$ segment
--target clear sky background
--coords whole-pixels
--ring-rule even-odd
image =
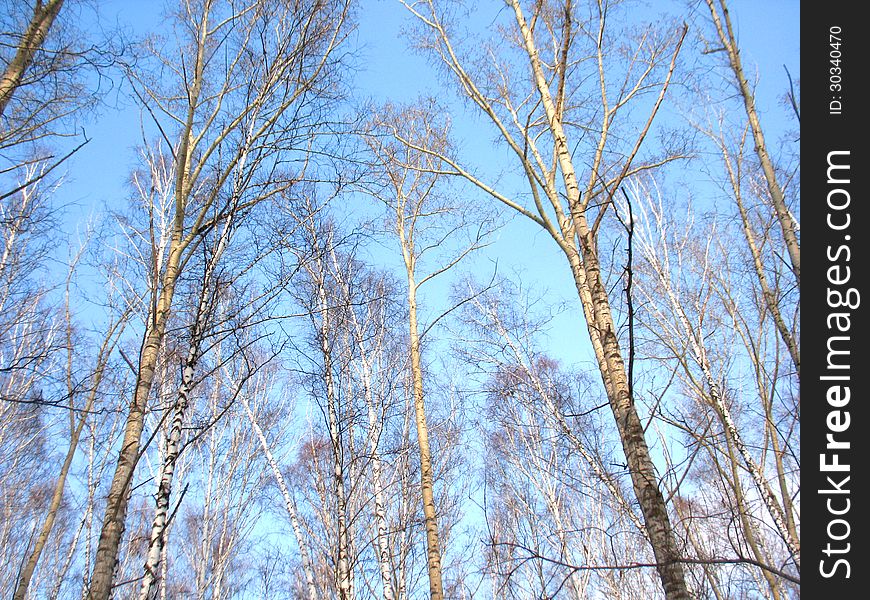
[[[109,106],[84,125],[91,142],[68,163],[67,183],[60,189],[60,200],[66,207],[66,222],[71,236],[75,236],[83,217],[96,214],[108,206],[122,207],[130,192],[126,182],[137,161],[135,148],[141,141],[142,114],[128,97],[128,88],[121,83],[107,98]],[[350,41],[355,47],[357,72],[348,75],[358,100],[408,102],[422,96],[433,96],[455,105],[455,93],[446,91],[430,62],[410,48],[401,31],[409,23],[407,11],[395,0],[364,0],[357,4],[358,28]],[[796,81],[800,75],[799,4],[798,0],[731,0],[729,4],[748,75],[760,74],[756,100],[768,139],[776,143],[790,126],[780,100],[789,83],[782,65],[786,65]],[[575,342],[586,337],[578,311],[577,298],[564,261],[552,240],[538,228],[515,218],[496,235],[496,243],[486,251],[486,259],[467,265],[480,273],[481,279],[492,273],[492,259],[498,257],[500,274],[521,273],[525,284],[554,303],[570,308],[554,320],[549,345],[557,356],[570,364],[591,359],[585,343],[579,346]],[[108,28],[116,24],[137,36],[145,35],[160,25],[165,3],[157,0],[109,0],[98,4],[99,20]],[[489,155],[491,130],[458,120],[455,131],[466,153],[479,157]],[[662,13],[685,14],[686,2],[649,2],[645,8],[652,16]],[[429,291],[429,306],[443,304],[450,281],[446,281]],[[488,8],[475,16],[483,22],[501,8],[498,2],[480,2]],[[85,9],[80,9],[85,20],[95,18]]]
[[[91,141],[66,164],[67,176],[56,200],[64,207],[64,227],[73,241],[88,216],[97,216],[108,207],[122,208],[130,195],[129,174],[139,164],[135,146],[141,144],[143,123],[148,119],[129,98],[129,88],[119,81],[106,98],[108,106],[82,124]],[[471,271],[481,279],[489,279],[496,258],[502,275],[520,275],[524,285],[558,310],[548,332],[547,351],[567,365],[590,364],[592,356],[575,289],[563,257],[547,234],[516,216],[496,234],[494,244],[475,260],[467,262],[459,273]],[[347,75],[357,100],[408,102],[424,96],[435,96],[452,108],[459,106],[454,93],[448,90],[428,60],[411,50],[401,31],[410,22],[407,12],[397,0],[361,0],[357,5],[357,29],[351,40],[359,70]],[[760,75],[756,101],[769,142],[774,145],[793,126],[781,101],[789,83],[782,65],[787,66],[796,82],[800,77],[799,0],[730,0],[729,4],[748,76]],[[161,26],[163,9],[172,0],[103,0],[93,3],[99,14],[95,18],[91,8],[79,8],[84,23],[100,21],[106,28],[122,27],[138,38]],[[497,162],[500,155],[491,153],[492,130],[471,119],[457,119],[454,134],[463,140],[463,151],[480,162]],[[448,276],[423,294],[423,324],[447,307],[450,286],[457,278]],[[651,15],[685,13],[687,2],[669,1],[649,2],[645,9]],[[372,254],[384,266],[397,266],[399,257],[385,248]],[[482,3],[493,8],[476,16],[484,25],[501,6],[498,0]],[[346,209],[339,204],[332,209],[338,212]]]

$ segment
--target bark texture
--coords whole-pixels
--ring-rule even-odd
[[[31,64],[37,51],[41,48],[55,19],[63,6],[64,0],[50,0],[45,3],[38,0],[28,26],[19,43],[14,56],[0,77],[0,117],[2,117],[15,92],[22,83],[27,69]]]

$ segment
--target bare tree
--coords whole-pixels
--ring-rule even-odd
[[[723,0],[705,0],[718,41],[721,45],[718,49],[725,52],[746,113],[754,144],[754,150],[763,173],[772,206],[781,230],[790,261],[796,284],[800,287],[800,244],[798,238],[799,224],[787,205],[783,188],[779,181],[776,168],[770,154],[763,132],[755,101],[755,94],[745,74],[727,3]]]
[[[251,423],[253,429],[260,443],[262,451],[274,476],[283,500],[299,550],[303,570],[305,577],[305,587],[309,600],[314,600],[318,599],[314,570],[308,547],[308,542],[300,524],[296,501],[290,488],[273,453],[272,448],[263,430],[260,426],[256,415],[245,395],[241,395],[240,400]]]
[[[348,521],[350,517],[345,469],[346,465],[344,432],[347,426],[339,416],[339,400],[336,382],[336,358],[333,353],[336,337],[334,319],[339,318],[336,314],[336,305],[341,306],[341,300],[331,291],[327,294],[327,287],[331,278],[329,270],[329,250],[333,244],[332,233],[329,229],[319,232],[313,228],[309,228],[314,258],[306,268],[315,288],[317,302],[312,311],[312,317],[317,319],[317,336],[322,364],[323,388],[326,394],[326,413],[329,431],[329,440],[332,453],[332,488],[335,495],[337,530],[336,579],[339,599],[348,600],[354,597],[353,574],[351,563],[351,534]]]
[[[430,150],[447,168],[438,170],[468,179],[494,199],[536,223],[552,237],[567,259],[583,310],[591,342],[618,430],[666,596],[670,599],[689,598],[677,543],[631,389],[598,251],[598,236],[614,194],[626,177],[667,162],[675,156],[671,153],[642,162],[637,157],[668,89],[686,30],[685,26],[663,34],[648,26],[639,32],[624,32],[625,40],[614,38],[615,7],[604,1],[576,7],[572,1],[534,4],[529,12],[519,0],[508,1],[512,19],[502,48],[490,47],[484,59],[457,45],[456,25],[437,1],[405,2],[422,29],[418,44],[432,51],[458,85],[460,92],[494,125],[500,140],[515,158],[529,185],[525,195],[515,197],[494,187],[453,156]],[[645,120],[632,121],[627,108],[649,94],[654,95]],[[428,149],[406,139],[408,145],[424,153]],[[632,48],[623,55],[615,49],[625,46]],[[598,103],[583,101],[596,95]]]
[[[487,424],[486,469],[489,569],[507,598],[533,594],[551,597],[564,589],[574,597],[588,597],[609,586],[610,567],[642,561],[647,540],[645,529],[621,484],[605,424],[601,422],[599,410],[604,407],[590,382],[579,372],[575,377],[541,350],[537,338],[548,322],[524,288],[503,282],[491,291],[475,294],[468,304],[460,343],[465,360],[483,373],[487,402],[482,416]],[[634,588],[655,583],[639,572],[606,591],[616,598]]]
[[[800,569],[800,540],[797,526],[793,470],[788,465],[792,426],[781,427],[795,416],[776,408],[783,389],[787,390],[789,373],[779,373],[778,359],[765,357],[771,334],[780,345],[762,293],[745,295],[759,300],[759,306],[738,299],[739,282],[730,276],[733,268],[727,262],[734,253],[734,245],[716,241],[731,239],[728,231],[713,219],[709,229],[700,228],[690,216],[681,224],[674,211],[665,209],[658,188],[634,183],[632,196],[638,199],[639,225],[637,239],[642,262],[639,292],[645,307],[645,325],[668,351],[697,404],[704,409],[692,418],[675,419],[705,452],[710,452],[714,473],[726,484],[747,545],[775,597],[781,597],[781,572],[765,548],[768,544],[760,533],[759,523],[769,523],[786,550],[787,559]],[[760,406],[757,424],[747,413],[750,406]],[[728,378],[747,378],[748,387],[729,382]],[[727,376],[729,361],[744,367]],[[688,503],[683,503],[683,512],[690,514]],[[763,507],[763,515],[754,507],[757,503]]]
[[[142,432],[157,359],[171,311],[177,282],[203,234],[226,219],[228,211],[241,212],[289,187],[300,173],[281,174],[281,166],[289,157],[283,155],[311,123],[294,122],[292,108],[311,105],[329,74],[333,52],[341,39],[347,7],[344,3],[295,4],[260,2],[241,8],[210,1],[200,4],[182,2],[177,18],[191,39],[179,40],[181,55],[192,57],[192,64],[171,69],[178,78],[167,86],[163,81],[156,84],[134,74],[134,84],[145,108],[155,116],[155,123],[165,142],[172,182],[171,234],[164,262],[154,272],[155,282],[139,358],[136,387],[108,500],[91,581],[91,599],[109,599],[134,470],[139,457]],[[165,67],[178,64],[154,47],[155,59]],[[257,179],[264,171],[270,174],[268,187]],[[176,134],[176,143],[169,142],[170,132]]]
[[[127,307],[109,324],[97,354],[90,381],[84,389],[79,389],[80,385],[74,372],[73,318],[70,306],[70,288],[76,264],[81,254],[74,258],[66,283],[66,340],[67,362],[66,385],[67,390],[69,426],[69,439],[68,448],[57,477],[39,534],[23,568],[13,596],[13,600],[24,600],[27,596],[30,583],[48,539],[52,532],[63,498],[67,480],[83,429],[95,405],[110,358],[125,328],[131,311]],[[82,393],[86,397],[81,407],[76,406],[76,400]]]
[[[420,458],[422,503],[426,526],[430,594],[433,599],[443,599],[442,553],[434,489],[433,457],[430,445],[425,397],[421,340],[426,330],[421,331],[418,313],[419,292],[422,286],[456,266],[467,255],[480,247],[487,223],[478,223],[476,234],[468,245],[447,258],[440,257],[426,274],[420,268],[435,252],[443,253],[464,232],[466,225],[460,217],[461,209],[444,196],[438,188],[447,182],[440,180],[441,162],[439,155],[448,152],[447,125],[437,119],[432,106],[422,106],[397,110],[388,106],[374,122],[372,133],[367,139],[382,187],[371,192],[388,207],[403,261],[407,283],[409,339],[409,366],[413,387],[414,407]]]

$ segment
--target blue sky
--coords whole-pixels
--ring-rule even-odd
[[[127,183],[131,171],[138,163],[135,148],[140,142],[144,117],[126,95],[128,90],[123,86],[108,96],[109,106],[84,125],[91,142],[68,163],[67,183],[59,191],[58,201],[66,207],[68,233],[74,237],[83,217],[100,213],[106,207],[123,207],[130,193]],[[500,274],[520,274],[525,285],[553,305],[565,307],[552,322],[547,350],[567,364],[588,363],[592,358],[574,287],[563,258],[546,232],[516,217],[496,235],[497,241],[477,261],[466,264],[465,271],[476,271],[482,280],[490,275],[494,258],[498,258]],[[358,46],[353,86],[360,98],[409,102],[420,96],[434,95],[451,105],[452,94],[444,92],[431,64],[409,48],[400,31],[407,22],[407,14],[396,0],[365,0],[358,5],[359,25],[353,40]],[[797,0],[731,0],[730,7],[739,36],[745,65],[749,74],[761,73],[757,102],[770,141],[778,139],[789,126],[779,100],[787,83],[783,63],[797,80],[800,72],[799,7]],[[109,26],[117,22],[140,36],[160,25],[163,1],[109,0],[99,3],[100,18]],[[493,164],[501,157],[488,153],[491,130],[470,119],[457,121],[456,134],[465,140],[465,151]],[[447,278],[424,292],[424,323],[445,308],[451,278]],[[680,2],[650,3],[649,12],[680,11]],[[386,251],[379,257],[385,265],[397,265],[398,257]]]
[[[111,106],[84,125],[91,142],[68,164],[67,184],[60,190],[61,202],[67,206],[68,226],[73,236],[83,216],[96,214],[106,206],[122,207],[129,192],[126,182],[137,161],[135,146],[140,143],[143,117],[127,96],[127,89],[122,86],[108,97]],[[353,89],[361,100],[408,102],[422,96],[435,96],[449,105],[456,105],[452,92],[443,91],[440,80],[428,60],[409,48],[401,29],[408,24],[407,13],[397,0],[366,0],[358,4],[358,28],[351,41],[358,46],[355,63],[361,69],[353,75]],[[788,82],[782,65],[787,65],[796,80],[799,76],[799,2],[795,0],[733,0],[729,3],[748,75],[761,74],[756,100],[770,141],[780,138],[789,125],[779,101]],[[497,241],[474,267],[483,279],[491,273],[493,259],[497,257],[501,274],[520,272],[526,284],[554,303],[577,309],[575,292],[562,257],[546,233],[516,217],[496,235]],[[160,26],[162,9],[167,3],[160,1],[110,0],[99,4],[100,20],[109,27],[115,22],[139,36]],[[584,327],[573,309],[554,320],[550,341],[557,356],[570,363],[592,358],[574,342],[585,337]],[[464,151],[491,163],[499,160],[498,156],[487,158],[492,131],[476,121],[456,121],[456,136],[464,140]],[[446,280],[428,291],[433,314],[440,312],[450,282]],[[686,5],[678,2],[650,2],[646,8],[652,16],[661,12],[680,13]],[[488,10],[476,15],[485,24],[501,6],[487,1]],[[384,263],[391,264],[390,256],[384,256]]]

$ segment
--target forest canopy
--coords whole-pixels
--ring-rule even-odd
[[[164,3],[94,3],[83,0],[4,0],[0,20],[0,560],[0,595],[11,598],[170,599],[652,598],[796,598],[800,587],[800,84],[792,46],[751,35],[751,2],[701,0],[648,4],[626,0],[389,0],[168,0]],[[796,39],[796,17],[786,15],[772,30]]]

